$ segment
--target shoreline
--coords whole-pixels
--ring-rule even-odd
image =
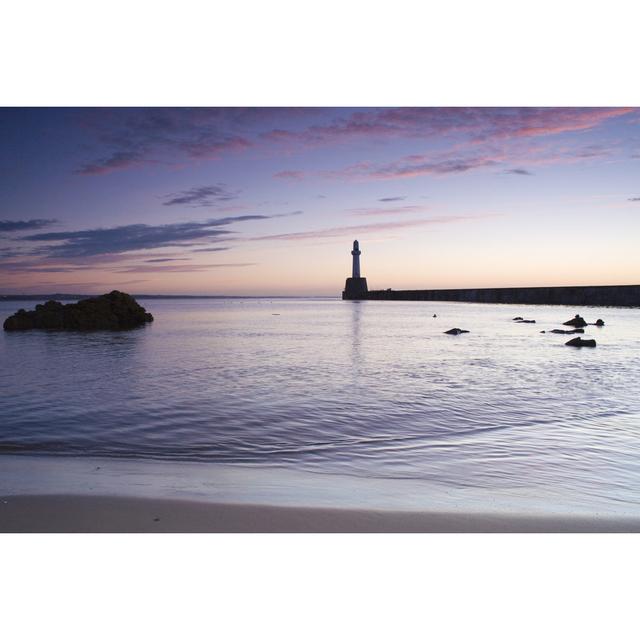
[[[244,504],[232,504],[173,499],[59,494],[55,495],[13,495],[0,498],[0,533],[625,533],[640,532],[640,518],[533,515],[448,512],[444,511],[394,511],[388,510],[275,506]]]
[[[586,505],[576,496],[520,490],[457,489],[424,481],[371,479],[288,470],[216,464],[80,458],[0,456],[0,532],[124,532],[228,532],[326,533],[331,532],[445,532],[640,532],[640,513],[636,507],[603,501]]]

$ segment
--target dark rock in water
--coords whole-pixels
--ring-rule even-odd
[[[514,316],[513,321],[522,321],[523,319],[522,317],[518,316],[519,317],[515,317]]]
[[[586,347],[595,347],[597,342],[593,339],[586,340],[580,337],[577,337],[572,339],[565,343],[565,346]]]
[[[514,321],[517,323],[534,323],[537,321],[533,320],[519,319]]]
[[[444,332],[445,334],[454,335],[458,335],[464,333],[469,333],[469,331],[460,329],[461,328],[453,328],[449,330]]]
[[[600,326],[598,327],[604,326],[605,323],[604,322],[602,319],[599,319],[595,322],[595,326]]]
[[[569,330],[555,329],[550,331],[550,333],[559,334],[567,334],[584,333],[584,329],[580,328],[576,328],[576,329]]]
[[[587,322],[580,315],[576,314],[574,318],[570,320],[563,323],[564,325],[578,327],[582,327],[587,326]]]
[[[5,331],[17,331],[35,329],[85,331],[86,330],[119,330],[135,328],[153,320],[153,316],[137,303],[131,295],[117,291],[97,297],[80,300],[78,303],[66,304],[50,300],[44,304],[37,304],[35,310],[27,312],[23,308],[5,320],[3,327]]]
[[[434,313],[432,317],[435,318],[438,316],[435,314]]]

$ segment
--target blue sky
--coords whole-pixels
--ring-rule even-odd
[[[349,271],[351,241],[360,239],[362,270],[372,288],[398,288],[639,283],[640,265],[636,243],[640,230],[640,110],[629,108],[365,108],[119,109],[3,108],[0,114],[0,292],[98,292],[118,288],[137,293],[240,294],[338,294]]]

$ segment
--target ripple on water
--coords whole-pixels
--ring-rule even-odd
[[[636,329],[639,309],[579,309],[448,303],[347,303],[331,300],[293,300],[185,301],[149,300],[147,306],[157,319],[152,326],[126,333],[55,333],[3,334],[0,338],[0,452],[210,461],[282,467],[366,477],[427,479],[448,486],[553,488],[587,500],[606,498],[636,505],[640,483],[640,338]],[[564,349],[564,337],[538,332],[554,328],[578,311],[588,319],[603,316],[607,324],[602,330],[588,327],[584,337],[598,339],[596,350]],[[442,333],[452,326],[464,326],[472,332],[455,338]],[[536,325],[514,324],[512,316],[536,317]],[[16,311],[16,303],[0,302],[2,317]]]

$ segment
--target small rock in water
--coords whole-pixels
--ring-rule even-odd
[[[598,327],[604,326],[605,323],[604,322],[602,319],[599,319],[595,322],[595,326],[600,326]]]
[[[584,333],[584,329],[580,328],[575,329],[570,330],[554,329],[549,332],[556,334],[569,334]]]
[[[588,339],[586,340],[580,337],[569,340],[564,346],[587,347],[595,347],[597,342],[593,339]]]
[[[434,313],[432,317],[435,318],[438,316],[435,314]]]
[[[511,320],[516,321],[522,321],[523,319],[522,317],[518,316],[519,317],[515,317]]]
[[[537,321],[533,320],[520,319],[515,321],[517,322],[515,323],[534,323]]]
[[[563,323],[564,325],[578,327],[582,327],[587,326],[587,322],[578,314],[576,314],[574,318],[570,320]]]
[[[444,332],[445,334],[454,335],[458,335],[464,333],[469,333],[469,331],[460,329],[461,328],[453,328],[449,330]]]

